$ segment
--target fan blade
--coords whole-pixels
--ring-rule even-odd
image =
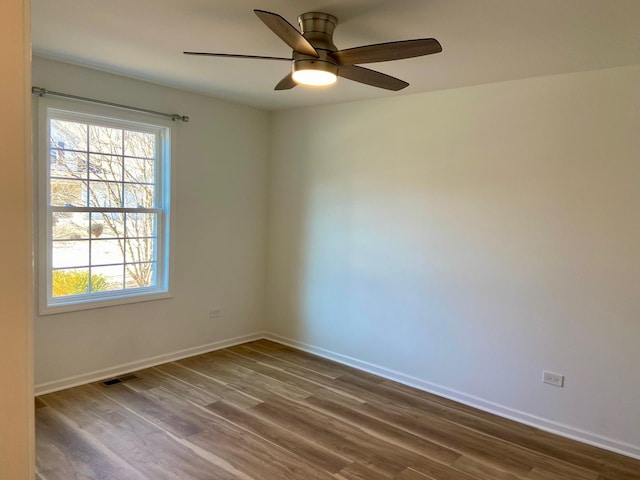
[[[418,39],[375,44],[331,52],[331,56],[337,61],[339,65],[349,65],[380,62],[409,58],[438,53],[442,51],[442,47],[436,39],[430,38],[426,39]]]
[[[187,55],[206,56],[213,56],[218,57],[237,58],[254,59],[267,60],[275,60],[292,61],[292,58],[279,57],[261,56],[250,55],[236,54],[212,53],[208,52],[194,52],[186,51],[182,53]]]
[[[372,70],[366,68],[353,65],[345,65],[338,68],[338,76],[369,85],[393,91],[398,91],[408,86],[409,83],[391,76]]]
[[[318,53],[308,40],[292,25],[288,21],[278,14],[256,9],[254,12],[262,21],[270,29],[296,52],[315,57],[319,57]]]
[[[297,84],[293,79],[291,73],[290,73],[282,79],[275,87],[274,90],[278,91],[279,90],[288,90],[293,88],[298,85]]]

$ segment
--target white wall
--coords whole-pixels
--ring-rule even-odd
[[[36,57],[33,67],[33,84],[51,90],[190,116],[190,123],[177,123],[177,151],[174,159],[175,200],[173,242],[173,298],[124,306],[39,317],[35,318],[35,381],[39,390],[55,388],[74,380],[82,381],[96,371],[126,369],[118,366],[230,339],[261,332],[263,326],[264,302],[268,136],[269,116],[266,112],[131,79],[43,59]],[[209,319],[209,307],[223,308],[223,318]]]
[[[531,79],[350,104],[278,112],[273,117],[268,268],[268,331],[297,344],[356,359],[354,363],[371,368],[494,411],[640,456],[640,193],[640,66]],[[561,389],[540,383],[543,368],[566,375],[566,387]]]

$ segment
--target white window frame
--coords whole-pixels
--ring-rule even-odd
[[[35,231],[37,236],[37,253],[36,257],[38,310],[40,315],[45,315],[155,300],[173,297],[170,292],[172,259],[170,237],[171,229],[172,191],[171,172],[176,142],[176,123],[147,115],[111,107],[99,106],[83,102],[40,97],[37,101],[34,130],[37,144],[34,149],[36,162],[36,187],[37,219]],[[51,210],[49,195],[50,155],[50,116],[92,124],[158,133],[156,162],[156,206],[158,210],[156,250],[155,254],[156,268],[154,272],[155,286],[58,297],[52,297],[52,239]],[[81,207],[79,211],[88,210]]]

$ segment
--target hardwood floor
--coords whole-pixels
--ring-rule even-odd
[[[269,341],[262,340],[136,372],[138,379],[106,387],[97,382],[36,398],[36,429],[37,475],[39,480],[109,479],[250,480],[290,479],[377,480],[640,480],[640,462],[529,427]]]

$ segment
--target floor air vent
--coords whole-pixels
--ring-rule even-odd
[[[110,386],[130,381],[136,380],[140,378],[133,374],[129,374],[121,377],[114,378],[100,382],[104,386]]]

